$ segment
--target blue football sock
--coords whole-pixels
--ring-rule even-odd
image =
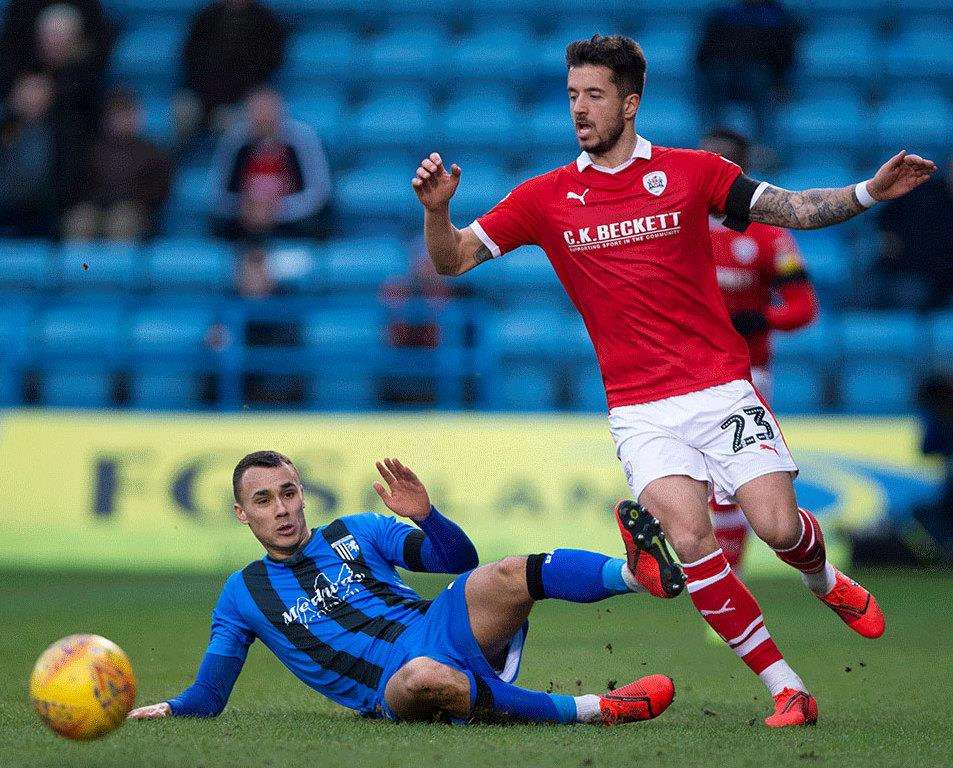
[[[622,558],[609,558],[605,563],[602,570],[602,581],[605,588],[613,594],[625,594],[635,591],[630,584],[627,583],[623,577],[623,570],[627,565],[626,560]]]
[[[465,670],[470,682],[471,709],[474,717],[478,719],[489,719],[500,717],[516,721],[546,723],[575,723],[577,718],[577,710],[574,697],[565,694],[547,693],[525,689],[502,681],[495,677],[490,678],[476,677],[471,671]]]
[[[532,555],[527,558],[527,582],[530,594],[534,599],[553,598],[580,603],[595,602],[629,590],[618,590],[618,584],[605,576],[607,564],[614,561],[605,555],[590,551],[571,549],[557,549],[551,554]]]

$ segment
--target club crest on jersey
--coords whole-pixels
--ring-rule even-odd
[[[342,560],[349,561],[353,561],[360,557],[361,553],[359,546],[353,535],[348,535],[335,541],[331,545],[332,549],[337,553]]]
[[[664,171],[654,171],[643,176],[643,184],[646,190],[651,194],[655,196],[660,196],[664,191],[667,185],[667,177]]]

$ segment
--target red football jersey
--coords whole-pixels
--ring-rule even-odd
[[[712,218],[710,224],[711,241],[717,277],[725,304],[730,316],[751,310],[771,317],[773,294],[778,285],[793,281],[804,284],[805,289],[811,292],[802,260],[794,239],[788,230],[754,222],[742,233],[728,229]],[[750,334],[747,339],[752,366],[767,366],[770,360],[770,327]],[[798,327],[813,319],[813,311],[811,317],[790,327]]]
[[[640,136],[632,161],[612,171],[593,166],[586,152],[570,164],[524,182],[470,226],[495,256],[531,243],[544,249],[567,293],[583,317],[598,358],[610,408],[656,400],[750,377],[750,366],[746,344],[733,327],[720,295],[713,264],[708,217],[724,213],[729,190],[742,170],[717,154],[696,150],[653,147]]]

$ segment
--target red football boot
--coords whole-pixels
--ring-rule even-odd
[[[766,726],[773,728],[810,725],[817,722],[818,712],[816,700],[808,693],[790,688],[784,688],[781,692],[774,696],[775,704],[775,712],[764,720]]]
[[[622,500],[615,506],[614,513],[626,550],[628,567],[639,583],[652,595],[661,598],[674,598],[682,592],[687,580],[681,568],[669,552],[660,524],[645,508],[632,500]]]
[[[639,679],[599,697],[603,723],[609,725],[653,719],[665,711],[674,699],[675,690],[673,681],[665,675],[653,674]]]
[[[885,631],[885,618],[883,613],[872,594],[860,585],[837,570],[835,585],[827,596],[819,596],[820,600],[829,606],[849,627],[862,636],[870,639],[879,638]]]

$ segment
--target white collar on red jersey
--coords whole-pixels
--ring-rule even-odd
[[[609,174],[615,174],[620,172],[628,167],[637,159],[651,159],[652,150],[652,146],[650,142],[641,136],[637,134],[637,141],[633,152],[630,158],[626,161],[618,166],[611,168],[606,167],[595,164],[587,152],[583,151],[578,157],[576,161],[577,168],[579,172],[590,166],[594,169]]]

